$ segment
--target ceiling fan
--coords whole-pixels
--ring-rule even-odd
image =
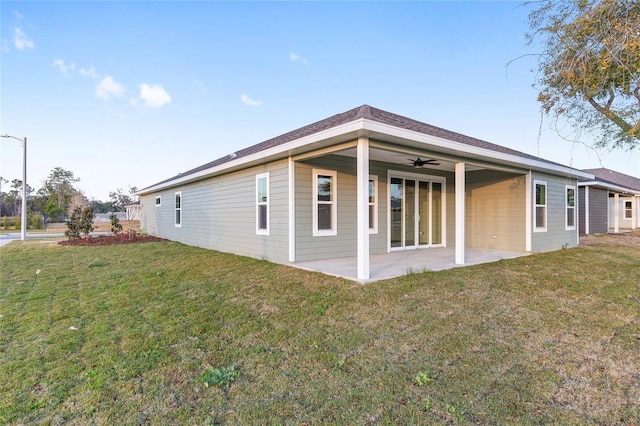
[[[415,160],[413,159],[407,159],[410,161],[414,168],[421,168],[427,165],[439,166],[441,164],[434,159],[429,159],[423,160],[419,157],[418,156]]]

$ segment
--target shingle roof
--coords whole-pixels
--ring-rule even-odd
[[[254,154],[325,130],[361,119],[365,119],[432,136],[468,145],[518,157],[540,161],[555,165],[562,165],[535,156],[438,127],[403,116],[375,108],[368,105],[364,105],[338,114],[254,145],[236,152],[232,155],[225,156],[157,183],[151,186],[158,185],[224,164],[231,161]]]
[[[592,169],[584,169],[583,171],[593,174],[597,179],[605,182],[613,184],[630,189],[640,191],[640,179],[619,172],[604,168],[596,168]]]

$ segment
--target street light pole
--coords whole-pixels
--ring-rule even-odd
[[[21,142],[23,149],[23,162],[22,185],[22,196],[21,229],[21,240],[26,240],[27,218],[27,197],[26,190],[27,186],[26,173],[26,168],[27,160],[26,162],[27,150],[27,137],[21,138],[6,134],[4,135],[0,135],[0,137],[5,138],[12,138]]]

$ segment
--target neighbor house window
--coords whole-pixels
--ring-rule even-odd
[[[155,199],[155,205],[156,207],[160,207],[161,205],[161,196],[156,196]]]
[[[256,234],[269,235],[269,173],[264,173],[256,176]]]
[[[175,226],[177,227],[181,227],[182,225],[182,192],[181,191],[175,193]]]
[[[543,181],[534,180],[535,194],[535,227],[534,231],[539,232],[545,232],[547,229],[547,183]]]
[[[377,233],[378,228],[377,225],[377,207],[378,193],[377,176],[370,176],[369,181],[369,195],[368,199],[369,207],[369,233]]]
[[[337,235],[337,199],[336,195],[337,179],[337,173],[334,171],[321,170],[313,169],[313,235],[318,236]]]
[[[575,197],[576,191],[575,186],[565,186],[565,191],[566,195],[565,200],[565,205],[566,219],[565,217],[566,230],[575,230],[575,211],[576,213],[575,204]]]
[[[631,219],[633,218],[633,214],[632,201],[625,201],[625,218],[627,219]]]

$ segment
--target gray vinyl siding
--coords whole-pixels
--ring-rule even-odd
[[[538,173],[532,173],[530,193],[532,198],[531,202],[532,206],[532,231],[535,227],[535,184],[533,180],[546,181],[547,185],[547,230],[544,232],[532,232],[531,237],[532,252],[540,252],[556,250],[566,247],[576,247],[578,240],[576,230],[566,230],[565,217],[565,185],[571,185],[577,187],[577,180],[572,178],[566,178]]]
[[[591,187],[589,189],[589,225],[590,227],[589,234],[606,234],[608,231],[608,189]]]
[[[465,243],[467,248],[519,251],[526,251],[526,176],[488,170],[468,172],[466,177],[465,218]]]
[[[588,216],[589,234],[608,233],[608,190],[591,186],[579,188],[579,229],[580,235],[587,235],[586,223]],[[587,203],[587,191],[588,193],[588,206]]]
[[[296,181],[295,186],[296,235],[295,244],[295,261],[303,261],[353,256],[357,255],[356,200],[356,163],[354,158],[335,155],[330,155],[296,163],[295,168]],[[313,206],[313,168],[333,171],[337,172],[336,194],[337,212],[337,235],[327,236],[313,236],[313,218],[312,214]]]
[[[168,190],[143,196],[141,200],[143,212],[141,227],[150,234],[191,245],[283,263],[288,260],[288,162],[284,160],[278,162],[200,181]],[[269,172],[270,199],[269,206],[270,235],[256,235],[256,174]],[[182,191],[182,227],[175,227],[174,222],[175,212],[174,195],[176,191]],[[154,207],[156,195],[161,195],[163,204],[159,207]]]

